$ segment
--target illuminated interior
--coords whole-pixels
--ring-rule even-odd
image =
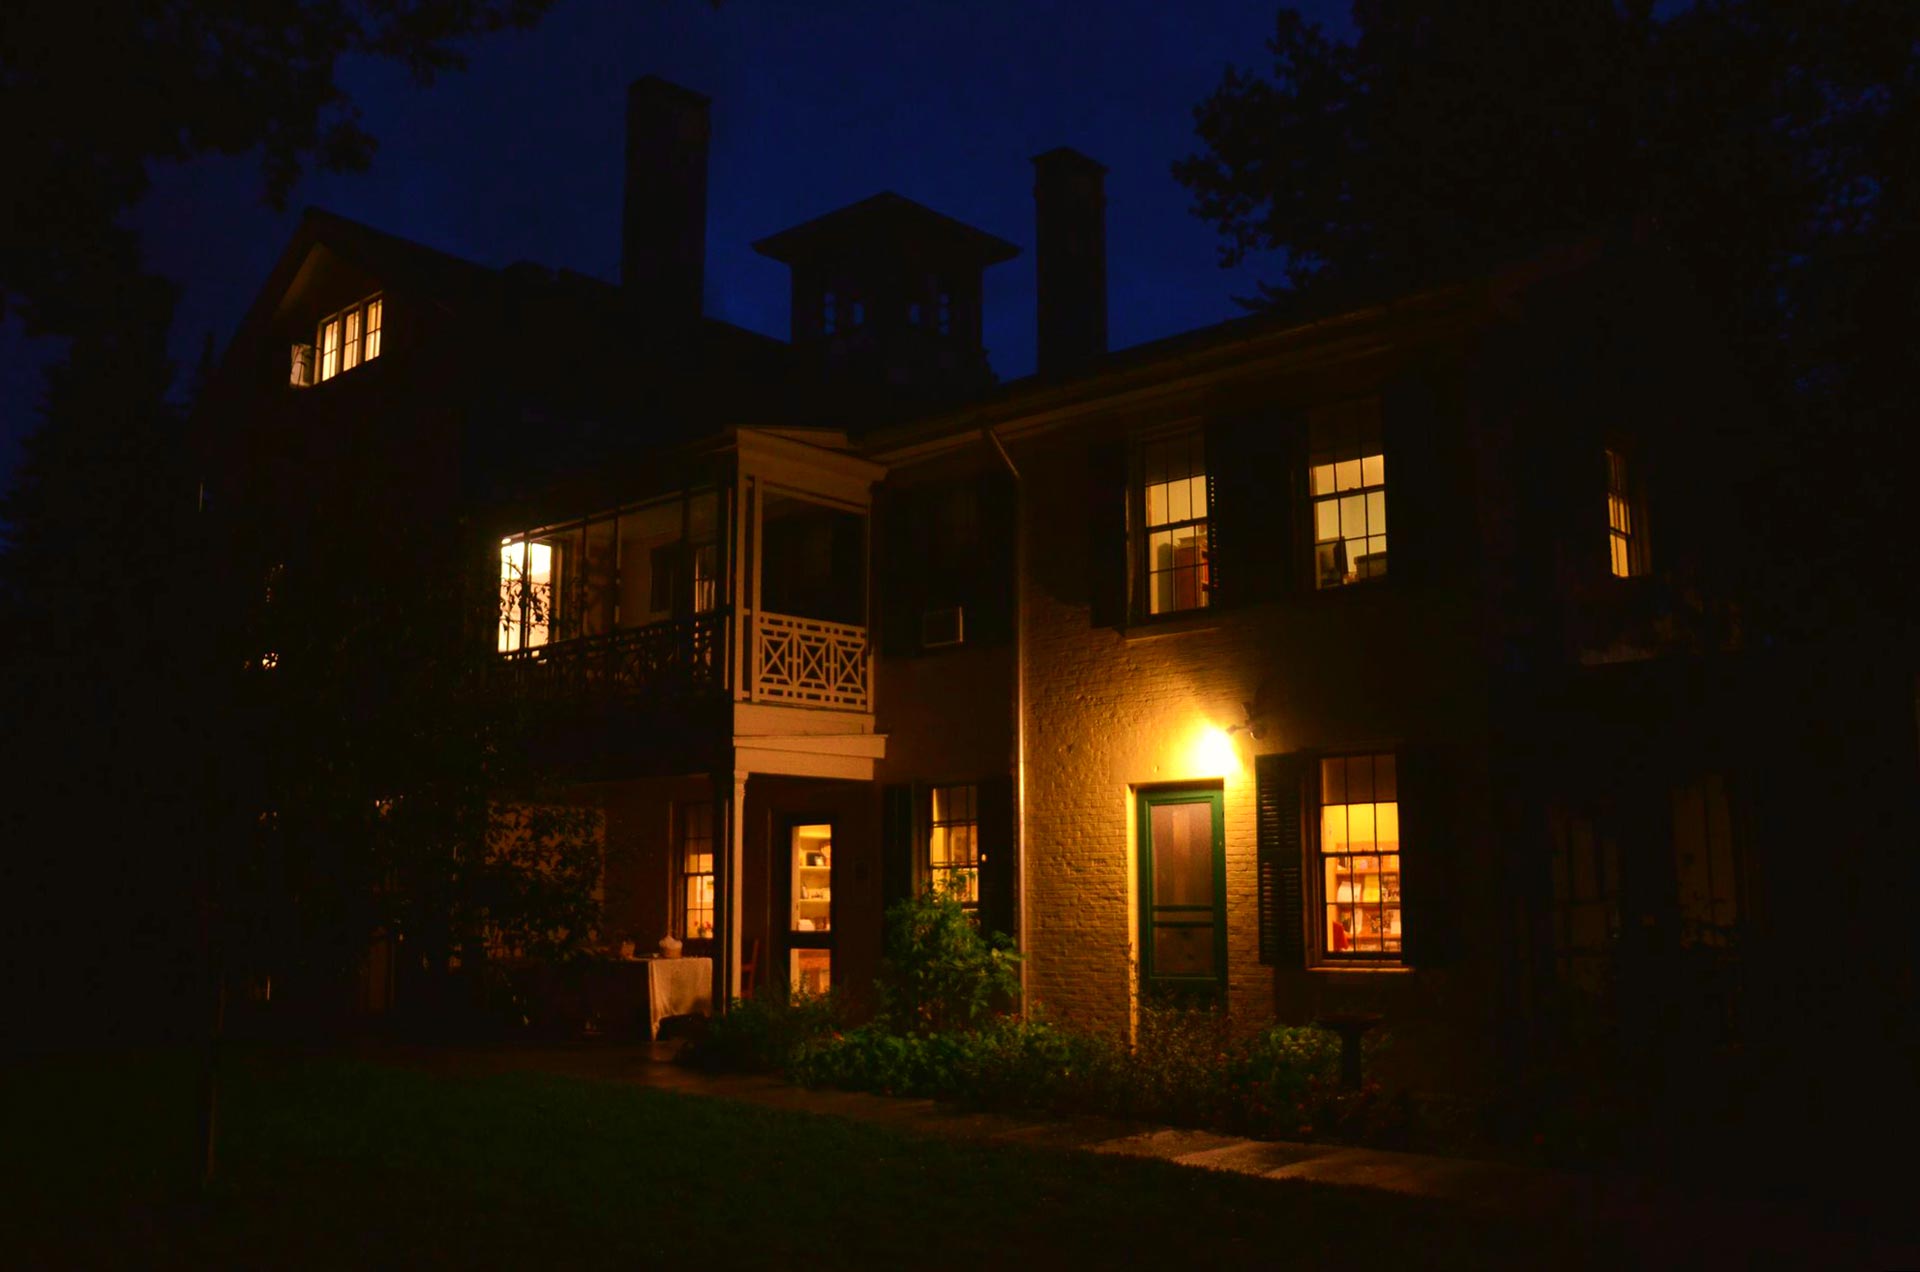
[[[681,934],[684,941],[713,939],[715,916],[714,835],[714,809],[710,803],[695,802],[682,805],[679,810],[680,852],[682,871],[682,915]]]
[[[292,383],[297,386],[326,381],[375,359],[381,355],[383,300],[377,295],[322,319],[316,326],[314,345],[294,345]]]
[[[1608,502],[1610,569],[1613,576],[1623,578],[1632,577],[1641,573],[1635,523],[1626,460],[1620,451],[1608,448],[1605,452],[1608,475]]]
[[[1154,615],[1204,607],[1210,603],[1207,484],[1202,436],[1198,432],[1144,444],[1142,455],[1147,561],[1146,594],[1149,614]]]
[[[554,591],[554,554],[551,544],[520,539],[508,541],[502,544],[500,582],[502,619],[498,647],[501,653],[546,645],[551,632]]]
[[[789,949],[789,985],[795,993],[823,994],[830,988],[832,952],[822,941],[797,935],[830,932],[832,923],[832,827],[828,824],[807,824],[792,827],[789,837],[791,883],[790,928],[796,946]]]
[[[1396,955],[1402,951],[1402,927],[1396,762],[1392,754],[1328,757],[1320,761],[1320,849],[1324,870],[1325,952],[1330,957],[1361,955]]]
[[[705,489],[501,540],[501,624],[497,645],[502,654],[713,611],[721,602],[718,493]]]
[[[980,899],[979,882],[980,857],[978,834],[977,791],[973,785],[935,786],[931,791],[929,843],[929,881],[935,893],[951,896],[968,906],[976,905]]]
[[[1365,399],[1314,410],[1309,422],[1309,477],[1314,523],[1316,587],[1335,587],[1385,575],[1387,567],[1387,524],[1379,399]]]
[[[829,824],[794,826],[790,838],[792,877],[791,932],[828,932],[831,928],[831,883],[832,828]]]

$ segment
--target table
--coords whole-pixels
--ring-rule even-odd
[[[660,1020],[669,1017],[712,1013],[712,959],[708,957],[687,957],[671,958],[651,957],[643,960],[647,968],[647,1009],[649,1017],[649,1039],[657,1039]]]

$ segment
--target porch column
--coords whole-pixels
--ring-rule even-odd
[[[723,907],[724,913],[724,939],[722,943],[722,983],[729,1004],[742,993],[744,860],[745,854],[744,802],[748,773],[744,770],[733,770],[726,803],[725,831],[726,837]],[[725,775],[716,775],[716,787]]]

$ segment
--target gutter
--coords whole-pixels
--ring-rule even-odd
[[[992,426],[982,426],[982,435],[1013,479],[1015,492],[1015,554],[1013,588],[1015,691],[1012,709],[1015,770],[1014,811],[1014,839],[1017,879],[1016,906],[1017,949],[1023,955],[1019,966],[1021,1011],[1024,1016],[1028,1001],[1027,987],[1028,907],[1026,902],[1028,863],[1025,809],[1027,801],[1027,755],[1026,742],[1027,682],[1026,635],[1027,607],[1024,599],[1028,549],[1024,485],[1021,473]]]

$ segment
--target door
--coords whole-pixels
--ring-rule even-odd
[[[1223,991],[1226,981],[1226,952],[1222,792],[1218,787],[1156,789],[1141,793],[1138,808],[1140,961],[1144,989],[1167,995],[1211,997]]]
[[[825,994],[831,986],[833,973],[834,824],[830,820],[811,817],[785,818],[777,829],[774,856],[777,891],[776,926],[782,948],[781,959],[790,993]]]

